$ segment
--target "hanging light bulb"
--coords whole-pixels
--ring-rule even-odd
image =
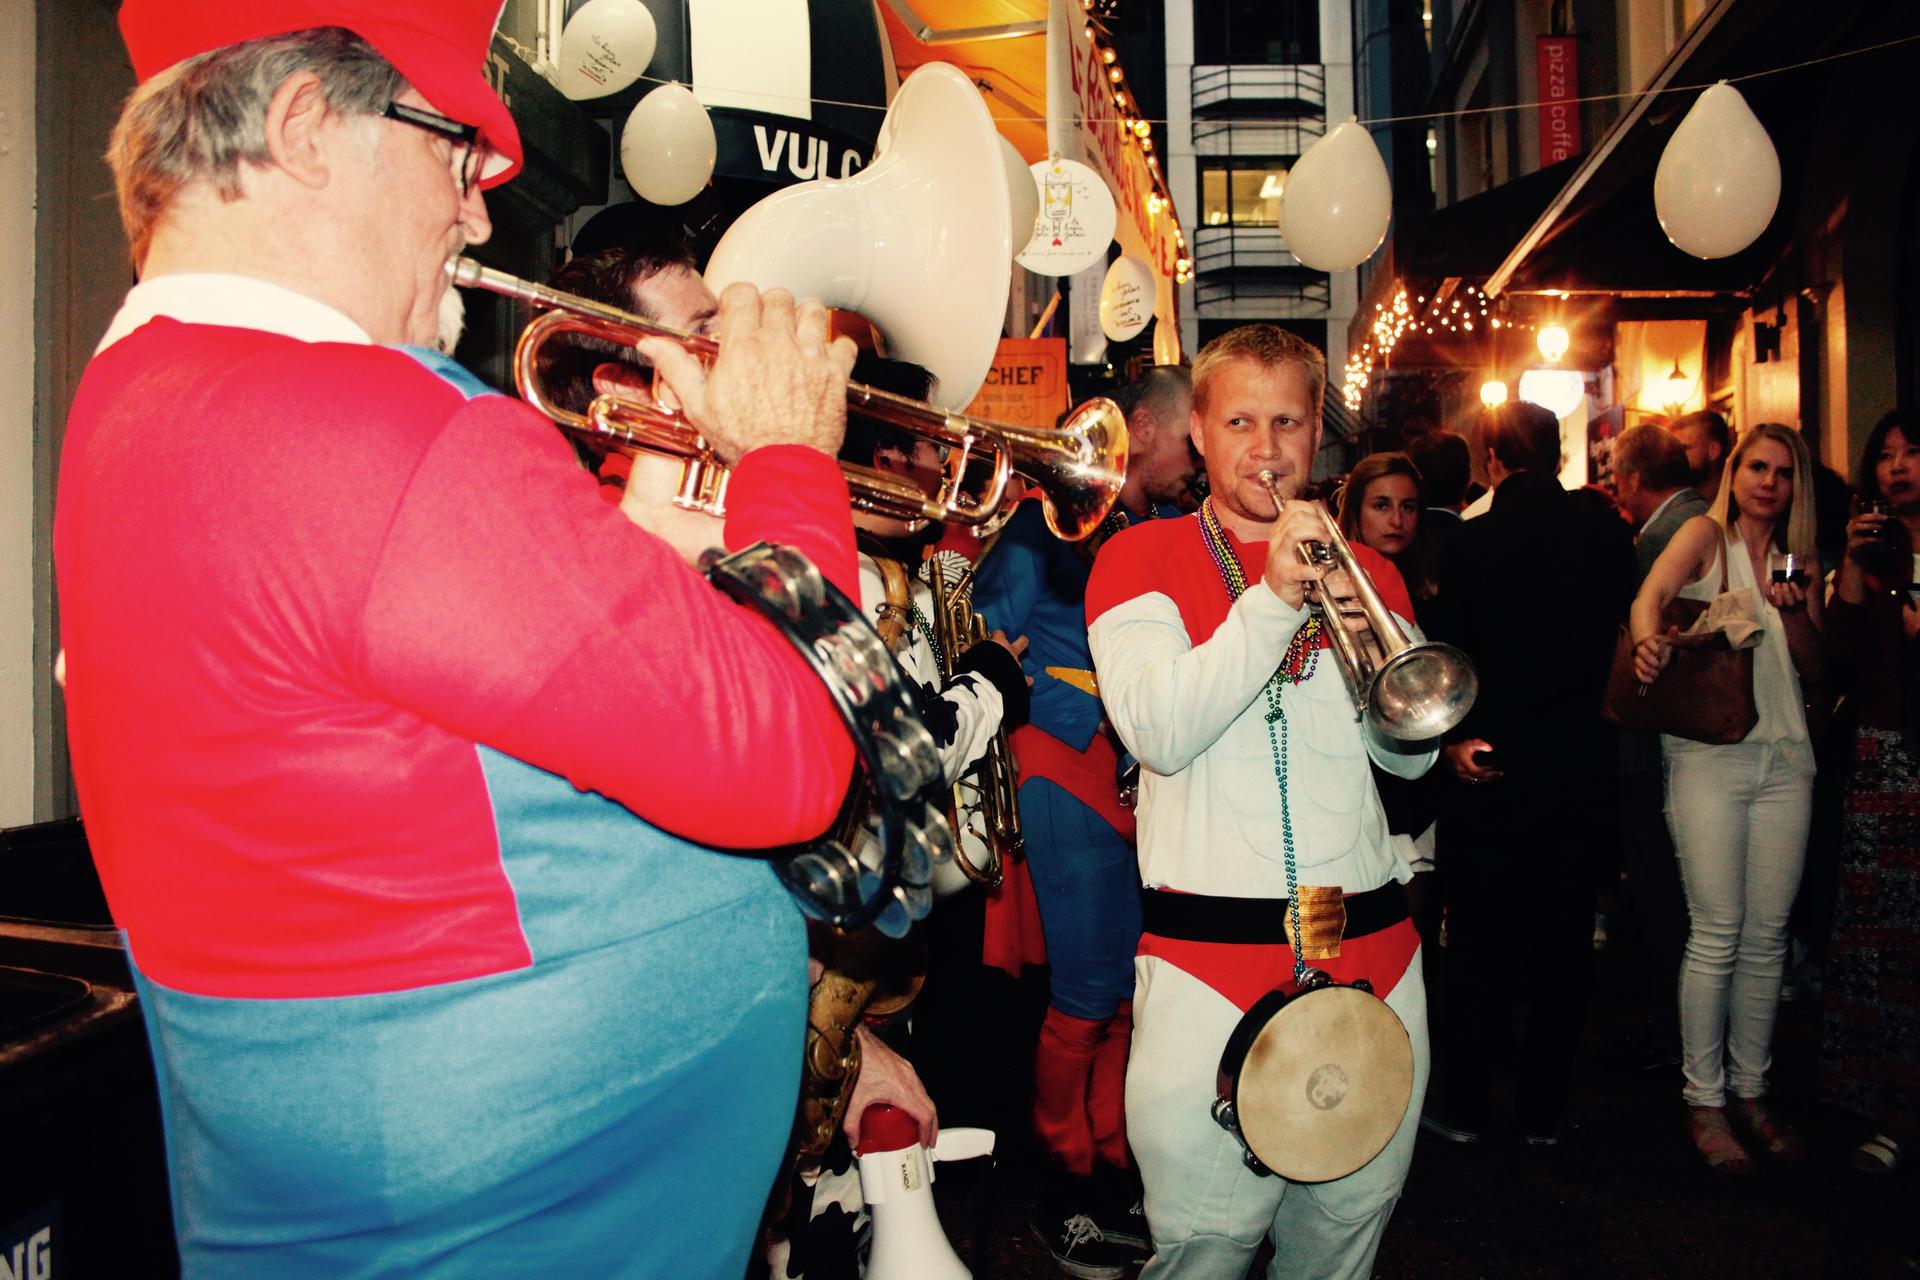
[[[1490,379],[1482,383],[1479,394],[1482,404],[1489,408],[1495,408],[1507,402],[1509,389],[1503,380]]]
[[[1135,135],[1142,138],[1147,137],[1151,131],[1151,125],[1146,119],[1137,119],[1132,123],[1132,128]]]
[[[1122,71],[1116,66],[1110,66],[1108,71],[1109,77],[1112,82],[1117,83],[1121,81],[1123,77]]]
[[[1570,334],[1566,328],[1558,324],[1551,324],[1540,330],[1537,335],[1536,344],[1541,354],[1547,361],[1556,363],[1566,355],[1570,345]]]
[[[1108,65],[1114,64],[1117,59],[1117,51],[1111,48],[1104,48],[1101,52],[1104,63]]]

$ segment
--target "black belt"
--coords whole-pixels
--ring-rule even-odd
[[[1226,897],[1146,889],[1142,891],[1144,933],[1172,939],[1237,944],[1287,944],[1288,899]],[[1352,939],[1379,932],[1409,917],[1404,887],[1395,881],[1345,898],[1346,924],[1342,937]]]

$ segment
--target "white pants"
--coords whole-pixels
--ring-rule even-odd
[[[1145,1187],[1145,1211],[1155,1249],[1139,1280],[1243,1280],[1263,1236],[1271,1236],[1276,1249],[1268,1280],[1367,1277],[1410,1166],[1430,1063],[1420,956],[1417,952],[1386,1001],[1407,1028],[1414,1051],[1414,1089],[1401,1126],[1378,1157],[1348,1177],[1323,1184],[1294,1184],[1276,1176],[1257,1176],[1243,1163],[1242,1146],[1211,1119],[1219,1057],[1242,1012],[1212,988],[1163,960],[1144,956],[1136,959],[1135,1027],[1126,1083],[1127,1130]]]
[[[1788,943],[1787,927],[1803,869],[1810,816],[1814,763],[1808,743],[1791,742],[1713,746],[1663,737],[1667,814],[1691,920],[1678,989],[1686,1101],[1693,1106],[1723,1106],[1728,1092],[1745,1099],[1763,1097]]]

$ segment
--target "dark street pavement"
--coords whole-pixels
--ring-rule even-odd
[[[1515,1135],[1493,1135],[1477,1146],[1457,1146],[1423,1133],[1406,1191],[1391,1224],[1374,1273],[1385,1278],[1546,1277],[1725,1278],[1914,1276],[1904,1260],[1920,1243],[1920,1196],[1911,1169],[1875,1177],[1850,1170],[1845,1154],[1857,1136],[1842,1118],[1821,1113],[1813,1101],[1819,1010],[1813,995],[1783,1006],[1777,1039],[1773,1097],[1784,1115],[1798,1124],[1810,1150],[1801,1165],[1732,1177],[1708,1172],[1687,1141],[1678,1068],[1628,1070],[1618,1059],[1645,1035],[1635,950],[1630,940],[1596,955],[1596,990],[1572,1113],[1558,1148],[1529,1148]],[[1035,1182],[1032,1158],[1017,1134],[1007,1135],[996,1170],[953,1167],[936,1184],[950,1235],[977,1277],[1043,1280],[1057,1273],[1025,1225]]]

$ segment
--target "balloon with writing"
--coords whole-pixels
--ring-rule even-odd
[[[1106,273],[1100,297],[1100,321],[1102,330],[1111,341],[1124,342],[1138,336],[1152,319],[1157,298],[1155,282],[1151,268],[1139,258],[1126,254],[1113,262]]]
[[[641,0],[589,0],[566,23],[559,46],[558,86],[567,98],[578,101],[615,94],[633,84],[649,65],[656,47],[657,33],[654,19]]]

